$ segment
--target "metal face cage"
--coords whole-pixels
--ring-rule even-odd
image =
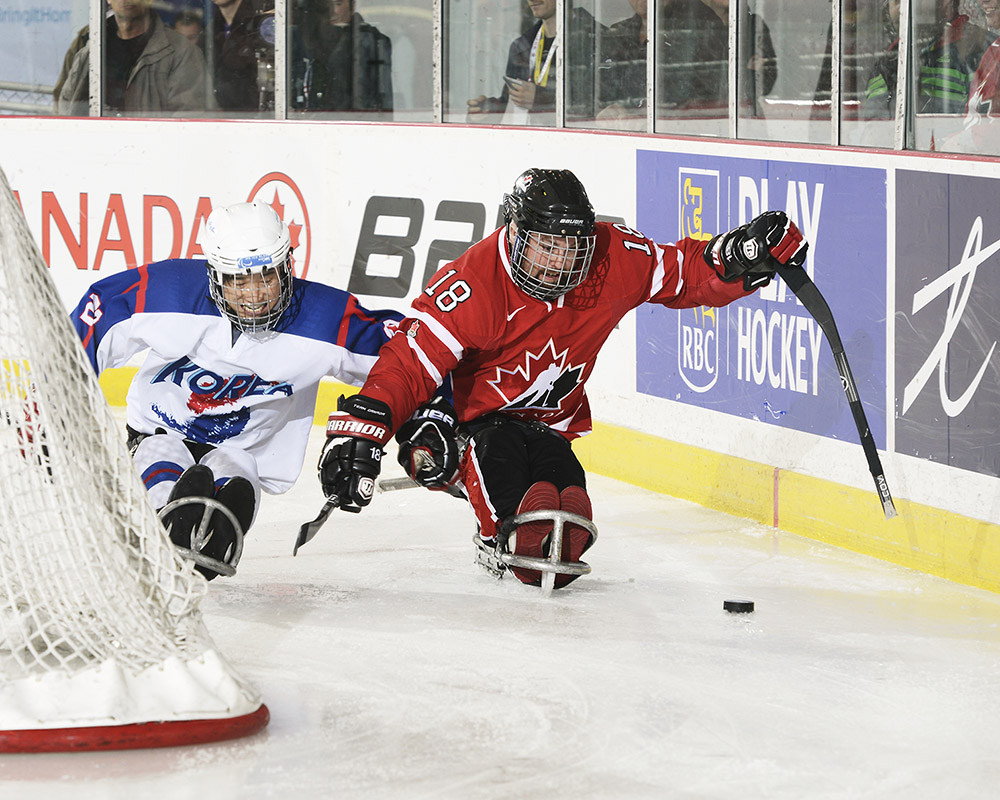
[[[580,236],[562,236],[534,231],[517,230],[511,249],[511,262],[512,276],[519,287],[528,295],[544,301],[552,300],[576,288],[587,278],[596,243],[596,235]]]

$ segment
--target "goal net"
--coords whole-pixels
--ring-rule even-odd
[[[123,425],[115,421],[7,180],[0,170],[0,752],[127,748],[186,744],[244,736],[266,726],[269,714],[255,689],[224,660],[207,632],[198,606],[209,585],[174,550],[147,497],[125,445]]]

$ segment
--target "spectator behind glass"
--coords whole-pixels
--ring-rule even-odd
[[[531,13],[538,21],[510,45],[503,87],[499,97],[480,96],[468,101],[469,122],[477,122],[476,116],[488,113],[504,113],[503,122],[510,124],[554,124],[555,94],[555,42],[557,33],[556,0],[527,0]],[[567,65],[569,83],[566,112],[568,117],[589,118],[594,117],[594,57],[599,32],[604,35],[608,30],[598,23],[590,13],[580,7],[569,10],[569,34],[570,48]],[[528,114],[548,116],[530,118]]]
[[[980,5],[985,16],[985,22],[989,30],[989,38],[993,40],[981,59],[974,75],[969,91],[968,114],[966,121],[966,128],[978,123],[980,117],[1000,117],[1000,39],[995,37],[1000,29],[1000,0],[980,0]]]
[[[728,0],[662,0],[658,33],[659,82],[658,105],[669,109],[727,108],[728,101]],[[636,14],[611,26],[605,47],[600,79],[602,109],[599,118],[617,120],[645,115],[637,112],[646,104],[646,0],[628,0]],[[755,113],[758,98],[770,92],[776,79],[775,53],[766,23],[744,6],[742,10],[740,49],[746,60],[740,72],[740,101]]]
[[[738,30],[740,38],[738,47],[741,58],[738,78],[740,90],[739,96],[742,110],[752,116],[758,113],[759,99],[771,93],[777,77],[776,55],[768,26],[761,17],[749,11],[749,3],[743,3],[739,8],[740,15]],[[701,0],[712,9],[728,30],[730,0]],[[728,87],[728,80],[724,79],[724,84]]]
[[[202,111],[206,109],[205,64],[202,52],[185,37],[164,25],[147,0],[109,0],[112,13],[107,19],[104,40],[105,56],[103,97],[104,107],[110,111],[129,114],[165,112],[176,114],[187,111]],[[64,60],[63,73],[57,82],[56,114],[85,117],[89,112],[89,30],[85,28],[79,32]]]
[[[647,0],[628,0],[634,13],[631,17],[612,24],[605,35],[599,78],[599,119],[621,120],[630,117],[644,120],[646,114],[642,110],[646,105],[646,84]]]
[[[980,0],[979,4],[985,16],[985,24],[988,29],[995,33],[1000,32],[1000,0]]]
[[[215,101],[220,109],[231,111],[265,111],[273,108],[274,48],[274,18],[273,3],[265,6],[268,0],[213,0],[215,11],[213,20],[214,86]]]
[[[181,12],[174,18],[173,29],[188,39],[197,46],[204,52],[204,29],[201,14],[190,10],[186,10]]]
[[[293,54],[295,95],[292,106],[304,110],[389,112],[393,111],[392,64],[392,47],[390,38],[368,23],[355,10],[353,0],[319,0],[303,13],[297,26],[299,34],[293,43]]]
[[[998,30],[1000,26],[1000,3],[996,0],[980,0],[965,6],[985,28],[986,41],[990,42],[970,80],[970,85],[963,128],[958,132],[940,137],[936,142],[931,138],[931,148],[954,152],[977,153],[993,155],[1000,154],[1000,128],[995,119],[1000,116],[1000,42]]]
[[[914,50],[919,52],[919,73],[915,109],[916,113],[944,113],[959,114],[965,111],[976,70],[992,36],[982,28],[971,23],[968,16],[958,14],[958,0],[939,0],[935,13],[935,20],[929,31],[919,37]],[[900,14],[900,0],[886,0],[884,7],[887,31],[891,40],[885,52],[876,62],[867,83],[862,103],[862,117],[868,119],[894,117],[897,74],[898,30]],[[920,21],[918,17],[916,29],[921,31]]]
[[[658,74],[661,86],[657,100],[658,106],[673,109],[718,108],[728,106],[728,28],[711,9],[699,0],[662,0],[658,31]]]

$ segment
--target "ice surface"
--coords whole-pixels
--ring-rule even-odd
[[[620,798],[994,798],[1000,778],[1000,597],[848,553],[593,475],[590,488],[601,539],[586,557],[594,572],[548,598],[510,578],[498,581],[473,564],[473,516],[462,501],[417,489],[382,494],[359,516],[336,511],[316,538],[290,557],[298,525],[316,515],[323,501],[313,472],[321,431],[317,427],[300,482],[284,497],[267,496],[235,578],[214,580],[203,608],[218,649],[261,689],[273,717],[264,733],[249,739],[203,746],[125,753],[0,756],[0,798],[225,800],[267,798],[466,798],[470,800]],[[753,599],[753,615],[725,614],[725,599]]]

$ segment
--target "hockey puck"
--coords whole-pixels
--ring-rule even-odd
[[[723,605],[725,612],[736,613],[750,613],[754,611],[754,602],[747,600],[725,600]]]

